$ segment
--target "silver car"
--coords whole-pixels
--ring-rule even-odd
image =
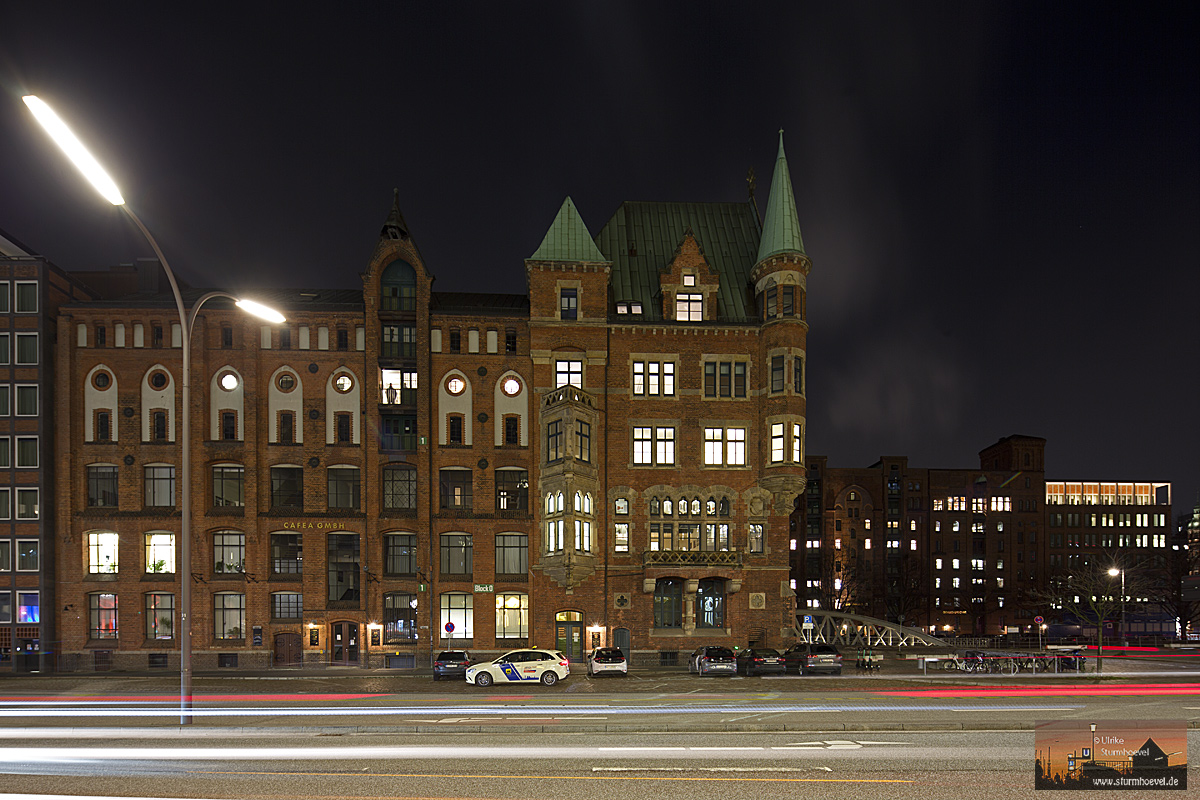
[[[715,675],[720,674],[737,675],[737,661],[733,651],[723,646],[702,646],[693,652],[689,659],[689,672],[700,675]]]

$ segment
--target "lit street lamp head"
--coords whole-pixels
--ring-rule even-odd
[[[103,197],[114,205],[123,205],[125,201],[115,183],[74,134],[49,106],[37,97],[30,95],[22,98],[38,121],[56,143]]]
[[[235,301],[235,305],[244,311],[255,316],[275,324],[280,324],[286,321],[285,317],[278,311],[272,308],[248,299],[240,299]]]

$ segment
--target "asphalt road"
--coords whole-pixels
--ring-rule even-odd
[[[553,798],[687,797],[699,800],[768,793],[843,798],[958,798],[1033,797],[1033,734],[1029,732],[912,732],[863,735],[756,733],[493,735],[482,734],[356,735],[297,739],[263,735],[219,736],[212,732],[178,741],[91,739],[29,741],[4,750],[5,791],[14,792],[159,797],[363,798]]]

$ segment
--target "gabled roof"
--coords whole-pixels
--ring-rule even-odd
[[[606,259],[612,262],[611,283],[614,302],[642,302],[643,314],[630,320],[663,320],[659,273],[668,267],[689,228],[699,244],[709,265],[720,277],[718,300],[718,321],[756,322],[750,275],[756,261],[760,232],[756,215],[750,203],[704,203],[624,202],[596,237],[596,243]]]
[[[538,249],[528,260],[603,262],[607,260],[596,247],[591,235],[574,205],[569,195],[564,201]]]
[[[783,131],[780,129],[778,152],[763,223],[762,236],[757,255],[756,262],[780,253],[799,253],[804,254],[804,250],[792,186],[783,145]]]

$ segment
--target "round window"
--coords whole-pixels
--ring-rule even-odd
[[[341,374],[335,378],[334,383],[336,390],[342,393],[347,393],[353,388],[354,384],[353,380],[348,374]]]
[[[521,382],[514,377],[507,377],[502,384],[502,391],[508,396],[516,396],[521,390]]]
[[[150,375],[149,382],[152,388],[159,390],[163,389],[168,385],[169,381],[168,375],[159,369]]]
[[[289,392],[296,387],[296,379],[294,375],[288,372],[283,372],[278,375],[276,381],[276,385],[279,390],[283,392]]]
[[[447,381],[446,386],[448,392],[453,395],[460,395],[465,389],[466,384],[464,380],[458,376],[454,376]]]
[[[238,377],[233,372],[226,372],[219,377],[219,384],[222,389],[226,391],[233,391],[238,387],[239,383]]]
[[[111,375],[106,371],[100,370],[93,374],[92,380],[94,388],[101,390],[106,390],[111,385],[112,381]]]

